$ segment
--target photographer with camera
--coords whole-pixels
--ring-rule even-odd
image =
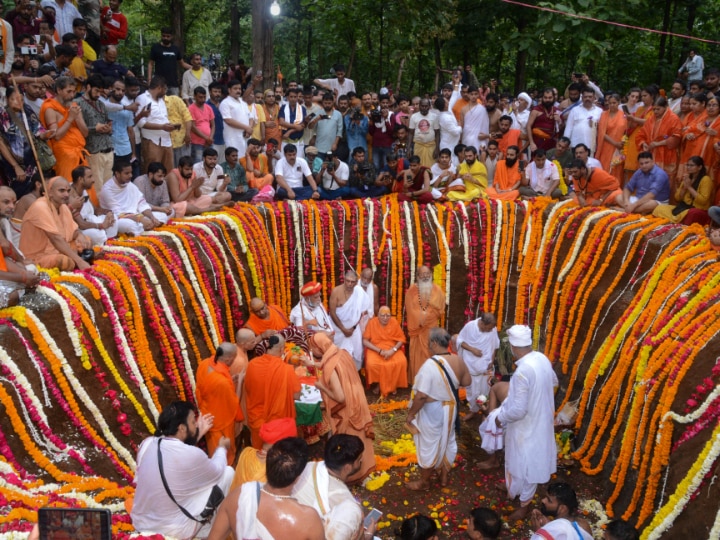
[[[319,115],[309,122],[308,127],[315,128],[315,144],[320,154],[324,154],[328,152],[334,152],[338,149],[338,145],[343,135],[343,118],[341,113],[334,108],[335,100],[332,94],[328,92],[322,96],[322,108]]]
[[[370,120],[369,131],[372,138],[373,160],[373,164],[376,170],[382,167],[386,160],[386,158],[392,151],[394,121],[393,120],[393,113],[390,109],[390,96],[387,94],[382,94],[379,99],[380,108],[370,110]]]
[[[323,159],[320,169],[315,176],[316,181],[320,189],[321,200],[333,200],[350,197],[350,188],[348,184],[349,174],[349,170],[348,165],[341,161],[338,156],[331,152],[322,155]]]
[[[367,116],[365,116],[359,106],[354,106],[347,114],[344,119],[345,123],[347,143],[349,148],[362,147],[367,153],[367,136],[369,129],[369,122]]]
[[[356,147],[353,151],[351,160],[349,164],[350,174],[349,180],[352,198],[378,197],[390,193],[387,186],[391,184],[393,180],[386,181],[385,175],[377,176],[376,170],[372,163],[368,161],[366,152],[360,147]]]

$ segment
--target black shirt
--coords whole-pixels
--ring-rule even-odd
[[[151,47],[150,58],[154,63],[154,70],[153,75],[159,75],[165,78],[167,83],[168,87],[179,87],[178,70],[178,63],[182,58],[181,50],[175,45],[171,45],[166,47],[160,43],[156,43]]]

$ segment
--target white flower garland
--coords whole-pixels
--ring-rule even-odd
[[[374,204],[372,199],[366,198],[363,203],[367,208],[367,238],[370,264],[374,275],[377,269],[375,260],[373,230],[374,218]],[[361,235],[362,231],[360,231]]]
[[[102,414],[86,391],[86,390],[80,382],[75,376],[65,357],[55,341],[50,335],[45,326],[37,317],[34,313],[28,310],[25,314],[26,317],[32,319],[46,343],[53,353],[60,361],[62,370],[73,388],[75,393],[93,417],[101,429],[103,435],[107,441],[120,457],[134,470],[136,465],[133,457],[127,449],[118,441],[106,422]]]
[[[296,273],[298,280],[298,290],[301,290],[304,285],[303,252],[304,252],[303,238],[301,235],[301,231],[299,221],[299,211],[297,202],[293,200],[288,200],[288,206],[291,210],[296,241],[295,249],[297,258],[297,264]]]
[[[528,216],[526,229],[524,238],[523,243],[522,251],[523,261],[526,256],[529,246],[532,233],[533,224],[533,220],[532,213],[529,212],[529,205],[526,200],[522,202],[525,206],[526,212]]]
[[[556,213],[563,207],[571,203],[573,201],[569,199],[555,204],[554,205],[548,216],[544,226],[539,247],[537,251],[538,254],[543,254],[545,249],[545,245],[551,232],[550,229],[550,224],[555,213]],[[535,269],[539,271],[542,258],[542,256],[537,256],[535,263]]]
[[[450,297],[450,281],[451,259],[452,259],[450,250],[444,230],[439,221],[437,216],[435,207],[428,205],[426,208],[432,217],[436,225],[436,229],[440,232],[439,236],[442,238],[442,242],[447,254],[446,261],[446,276],[445,283],[446,309],[449,309]]]
[[[416,256],[415,247],[413,239],[413,230],[414,230],[410,208],[410,203],[406,202],[402,202],[406,221],[406,229],[409,248],[410,260],[410,283],[415,283],[416,263]],[[418,243],[422,242],[422,238],[418,238]]]
[[[671,419],[678,423],[687,424],[695,421],[701,417],[715,400],[720,396],[720,385],[718,385],[710,392],[701,406],[683,417],[673,411],[667,411],[663,416],[656,437],[656,442],[660,444],[661,438],[661,433],[666,421]]]
[[[194,373],[189,359],[187,342],[182,332],[175,322],[173,314],[155,273],[146,257],[141,251],[128,247],[114,245],[110,246],[105,245],[104,251],[109,252],[129,253],[133,256],[138,258],[143,265],[149,277],[149,280],[156,290],[162,308],[166,315],[167,322],[170,326],[180,348],[186,373],[193,388],[195,387]]]
[[[460,220],[461,224],[461,231],[464,250],[464,261],[466,268],[470,268],[470,244],[469,244],[467,223],[469,222],[469,214],[468,216],[466,205],[462,203],[458,204],[462,212],[464,219]]]
[[[196,275],[187,253],[182,243],[176,235],[168,231],[149,231],[147,235],[169,238],[176,248],[175,252],[179,255],[187,272],[187,276],[192,285],[196,296],[204,312],[208,314],[207,325],[214,343],[219,344],[221,341],[218,334],[215,325],[211,324],[209,314],[212,312],[201,289]]]
[[[601,218],[615,212],[612,210],[604,210],[594,213],[583,221],[583,224],[579,232],[576,237],[573,249],[570,257],[567,261],[565,266],[561,271],[557,279],[557,283],[562,283],[564,280],[567,274],[574,265],[578,254],[582,245],[584,238],[592,222],[592,225]]]
[[[90,317],[93,323],[96,324],[96,318],[95,313],[92,307],[86,297],[76,286],[80,284],[72,282],[62,282],[66,290],[79,302],[83,305],[86,311]]]
[[[503,204],[501,201],[496,201],[495,208],[496,218],[495,235],[493,243],[493,267],[492,265],[493,272],[497,272],[501,239],[502,235],[502,226]]]
[[[49,297],[55,301],[61,309],[68,336],[73,346],[75,353],[78,358],[82,357],[83,348],[81,344],[79,331],[76,327],[72,317],[72,315],[65,299],[54,290],[42,285],[38,285],[36,291]]]
[[[28,356],[38,375],[38,378],[41,384],[45,407],[52,408],[52,402],[50,399],[46,384],[45,379],[39,366],[36,361],[35,355],[29,353]],[[11,358],[5,349],[0,346],[0,363],[8,366],[16,377],[19,373],[22,377],[23,383],[27,388],[31,388],[29,382],[23,372],[19,371]],[[29,393],[33,399],[36,399],[36,395],[34,391]],[[42,411],[42,407],[38,405],[38,411]],[[43,412],[43,418],[47,423],[47,421]]]

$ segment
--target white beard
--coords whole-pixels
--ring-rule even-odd
[[[427,281],[419,281],[417,284],[420,296],[424,298],[429,298],[431,294],[433,286],[432,279]]]

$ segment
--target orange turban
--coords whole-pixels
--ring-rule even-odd
[[[267,444],[273,444],[282,439],[289,437],[297,437],[297,427],[294,418],[281,418],[269,422],[262,425],[260,429],[259,435],[263,442]]]
[[[312,281],[305,284],[301,289],[300,293],[303,297],[312,296],[322,291],[322,286],[318,282]]]

